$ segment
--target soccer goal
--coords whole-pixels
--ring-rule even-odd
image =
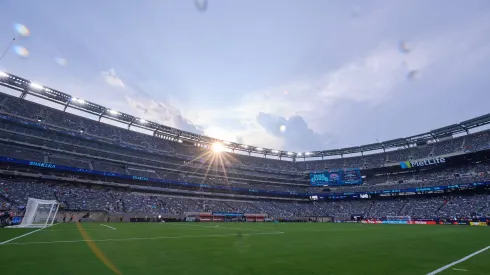
[[[24,216],[20,225],[15,226],[13,227],[28,228],[41,228],[53,225],[59,208],[59,203],[55,200],[43,200],[39,199],[29,198],[26,207]]]
[[[412,221],[411,216],[387,216],[386,219],[388,221],[405,221],[410,222]]]

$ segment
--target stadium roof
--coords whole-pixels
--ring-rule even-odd
[[[0,71],[0,85],[20,92],[22,98],[29,94],[64,106],[64,112],[68,107],[98,116],[100,121],[101,117],[120,122],[128,125],[128,129],[133,126],[152,131],[156,137],[169,137],[176,140],[185,140],[204,145],[209,146],[217,142],[222,142],[223,146],[232,150],[258,154],[276,156],[282,158],[312,158],[360,153],[376,150],[383,150],[395,148],[402,148],[430,141],[435,143],[440,139],[450,137],[456,134],[464,133],[468,134],[470,129],[482,126],[490,123],[490,114],[485,115],[430,131],[426,133],[404,138],[400,138],[366,145],[346,148],[299,153],[251,146],[234,142],[229,142],[193,133],[184,131],[140,118],[108,108],[33,82],[17,76]]]

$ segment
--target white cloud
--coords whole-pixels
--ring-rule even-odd
[[[244,142],[274,149],[301,150],[311,150],[325,147],[326,137],[332,137],[324,131],[329,129],[329,121],[322,119],[329,116],[333,116],[331,109],[337,105],[352,102],[360,102],[373,105],[381,104],[389,100],[395,91],[395,86],[406,81],[406,76],[412,68],[423,69],[429,61],[424,51],[414,51],[409,56],[399,53],[397,41],[388,41],[357,61],[348,62],[336,69],[326,73],[323,77],[297,80],[278,86],[250,93],[244,96],[238,105],[232,106],[218,110],[208,110],[190,111],[189,116],[200,125],[208,125],[204,132],[218,138],[232,141],[239,137],[243,138]],[[287,118],[299,118],[301,127],[291,127],[287,125],[287,139],[285,133],[280,136],[280,125],[289,123]],[[243,129],[233,129],[218,124],[224,114],[227,118],[232,119],[241,125]],[[272,116],[278,121],[273,127],[264,124],[264,116]],[[306,130],[309,137],[301,140],[300,135],[305,135]],[[307,123],[319,119],[321,123]],[[261,114],[262,122],[256,119]],[[267,135],[267,138],[256,138]],[[295,129],[300,132],[294,133]]]
[[[395,47],[389,47],[379,50],[358,61],[348,63],[337,70],[329,73],[317,84],[319,91],[317,94],[319,99],[330,105],[343,101],[361,102],[373,104],[378,104],[383,102],[389,100],[392,95],[393,89],[396,85],[404,81],[407,70],[403,62],[405,58]]]
[[[395,86],[405,81],[409,69],[404,62],[409,62],[418,68],[422,68],[425,64],[417,60],[422,58],[415,55],[409,59],[398,52],[395,41],[390,49],[390,44],[379,48],[358,61],[349,62],[339,68],[327,73],[323,77],[298,80],[283,85],[255,92],[244,96],[239,105],[233,106],[219,112],[200,112],[200,121],[214,121],[223,113],[238,120],[253,123],[257,115],[262,112],[282,117],[292,117],[300,114],[306,122],[331,115],[331,107],[348,102],[361,102],[376,105],[389,100]],[[328,129],[326,120],[323,125],[317,126],[314,130],[318,132]],[[286,95],[283,90],[289,91]]]
[[[284,140],[270,133],[266,132],[261,128],[257,124],[252,127],[245,127],[241,130],[235,131],[230,131],[221,127],[216,126],[212,126],[205,129],[203,134],[212,137],[228,141],[255,146],[265,147],[272,148],[281,148],[284,144]]]
[[[275,149],[279,149],[284,148],[285,144],[284,140],[267,132],[260,128],[258,129],[250,129],[236,133],[238,134],[237,142],[243,143],[249,145],[268,148]]]
[[[230,131],[224,129],[224,128],[216,126],[210,126],[205,129],[203,134],[207,136],[219,139],[226,141],[235,142],[237,142],[238,137],[235,135],[238,133],[234,133]]]
[[[265,131],[280,140],[287,150],[301,151],[310,150],[317,150],[320,148],[325,148],[326,143],[325,138],[316,133],[309,128],[307,124],[301,116],[294,116],[286,118],[260,112],[257,117],[257,121]]]
[[[444,45],[458,36],[453,34],[447,38],[429,39],[421,41],[411,41],[411,53],[405,54],[400,52],[398,48],[398,42],[394,40],[384,42],[375,49],[369,52],[364,57],[346,63],[338,68],[326,73],[323,77],[315,79],[301,79],[279,86],[255,92],[245,95],[239,104],[223,110],[200,111],[199,120],[211,126],[224,113],[228,116],[241,122],[256,133],[270,131],[267,127],[261,128],[255,119],[259,113],[273,114],[279,117],[286,118],[300,115],[305,123],[305,129],[311,130],[311,141],[322,148],[327,146],[321,146],[327,138],[336,139],[330,130],[335,121],[353,118],[348,114],[351,110],[345,110],[351,104],[361,104],[375,107],[382,104],[389,102],[399,94],[407,83],[407,77],[411,71],[417,71],[416,80],[423,80],[427,70],[433,69],[435,65],[439,64],[459,50],[455,49],[444,49]],[[312,143],[302,142],[300,138],[293,137],[289,142],[279,135],[271,135],[267,140],[260,140],[257,145],[281,149],[311,150]],[[216,133],[219,138],[230,136],[243,136],[245,143],[251,143],[256,135],[238,135],[236,130],[229,130],[225,128]]]
[[[101,74],[105,82],[110,85],[116,87],[125,88],[125,85],[123,81],[116,75],[114,67],[108,70],[110,71],[105,71],[101,72]]]
[[[126,102],[133,111],[129,113],[134,113],[138,116],[146,120],[154,121],[155,122],[186,131],[202,134],[202,129],[183,116],[179,110],[170,104],[160,101],[158,101],[144,97],[132,97],[126,96]]]
[[[416,72],[414,80],[426,83],[422,86],[417,86],[418,90],[412,92],[414,96],[430,92],[443,80],[449,84],[463,78],[463,73],[472,73],[475,67],[490,57],[490,52],[487,40],[483,34],[489,31],[488,19],[467,22],[461,26],[429,32],[420,37],[410,40],[410,53],[402,53],[399,49],[399,42],[395,40],[386,40],[363,56],[345,63],[339,67],[328,72],[321,77],[315,78],[294,80],[289,83],[255,92],[249,94],[244,97],[240,104],[229,108],[225,112],[238,120],[247,121],[253,124],[254,117],[261,112],[285,118],[300,115],[305,121],[307,127],[324,138],[330,134],[331,125],[340,120],[347,122],[352,121],[354,116],[362,115],[348,108],[353,104],[360,104],[373,107],[395,100],[402,92],[406,91],[410,73]],[[210,117],[201,116],[202,120],[213,121],[214,113],[209,113]],[[290,146],[287,142],[282,144]]]

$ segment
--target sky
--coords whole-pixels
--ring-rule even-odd
[[[107,0],[103,1],[21,0],[1,0],[0,5],[0,54],[14,37],[18,36],[0,63],[0,70],[125,113],[177,128],[218,138],[268,148],[300,152],[348,147],[414,135],[490,112],[490,0],[459,1],[427,0],[398,1],[394,0],[357,1],[299,0],[255,0],[241,1],[219,0]],[[28,37],[20,37],[13,27],[15,23],[25,24],[31,32]],[[20,56],[15,50],[22,46],[30,52],[28,56]]]

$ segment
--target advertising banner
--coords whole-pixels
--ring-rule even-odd
[[[409,169],[413,168],[426,166],[433,165],[442,164],[446,162],[445,158],[432,158],[428,159],[411,161],[406,161],[400,162],[400,165],[402,169]]]
[[[356,168],[354,169],[349,169],[333,171],[329,171],[313,172],[309,174],[310,182],[311,186],[330,186],[353,185],[357,185],[362,184],[362,178],[361,174],[360,169]]]
[[[435,225],[438,224],[434,221],[410,221],[409,224],[422,225]]]
[[[487,223],[483,222],[470,222],[470,225],[473,226],[487,226]]]
[[[436,221],[386,221],[376,220],[370,219],[372,220],[365,220],[361,221],[361,223],[368,224],[403,224],[422,225],[435,225],[437,224]]]

